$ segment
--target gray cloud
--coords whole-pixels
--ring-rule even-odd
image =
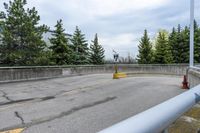
[[[63,19],[65,28],[67,32],[72,34],[74,30],[76,25],[80,27],[82,31],[86,34],[87,39],[90,44],[90,40],[93,39],[95,33],[99,33],[100,43],[105,47],[106,53],[106,58],[112,58],[112,48],[119,52],[121,56],[126,56],[130,52],[134,56],[138,55],[137,54],[139,40],[143,33],[144,29],[147,29],[152,39],[160,28],[164,28],[170,31],[172,27],[181,24],[182,26],[189,25],[189,0],[150,0],[131,0],[129,1],[119,0],[59,0],[55,1],[51,0],[28,0],[28,6],[30,7],[35,6],[38,10],[41,17],[41,23],[45,23],[53,29],[55,24],[58,19]],[[196,12],[195,17],[199,23],[200,18],[197,13],[200,6],[200,2],[196,2]],[[4,9],[0,2],[0,10]]]

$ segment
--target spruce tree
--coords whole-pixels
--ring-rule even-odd
[[[173,62],[176,63],[188,63],[188,55],[187,57],[188,51],[188,44],[189,46],[188,42],[189,40],[188,36],[189,32],[188,34],[188,29],[186,26],[184,30],[182,30],[180,24],[179,24],[177,29],[176,31],[174,27],[171,33],[170,32],[169,41],[169,45],[170,45],[173,58]]]
[[[190,34],[189,36],[190,32],[190,31],[188,27],[186,25],[183,31],[182,29],[181,35],[182,34],[183,41],[182,52],[181,57],[182,55],[183,59],[181,63],[189,63],[189,41],[190,39],[189,38]]]
[[[73,59],[72,63],[76,65],[90,64],[89,63],[89,50],[87,41],[85,40],[85,36],[86,35],[82,34],[81,29],[80,31],[78,27],[76,27],[76,29],[73,35],[71,40],[72,44],[73,55]]]
[[[140,41],[140,43],[138,47],[139,49],[139,53],[137,57],[137,60],[139,64],[150,64],[152,63],[153,55],[152,50],[152,46],[149,38],[147,32],[146,28],[144,31],[144,34]]]
[[[177,52],[175,53],[177,53],[176,56],[178,59],[176,63],[183,63],[185,59],[184,60],[183,53],[184,51],[185,53],[183,46],[184,48],[184,38],[182,32],[182,30],[180,24],[178,25],[177,34],[177,41],[176,46],[175,44],[176,50]]]
[[[169,44],[168,43],[168,38],[165,33],[161,32],[159,32],[156,42],[155,51],[155,63],[162,64],[169,64],[173,62],[172,56]]]
[[[172,54],[173,62],[176,63],[178,62],[177,55],[176,57],[177,52],[176,54],[177,50],[176,44],[177,42],[177,33],[175,28],[173,26],[172,32],[170,33],[168,41],[170,49]]]
[[[1,19],[0,17],[0,48],[1,48],[2,42],[2,33],[3,23],[4,23]],[[1,53],[1,49],[0,50],[0,55]]]
[[[69,48],[69,44],[68,37],[67,39],[65,32],[64,34],[65,29],[63,27],[62,20],[59,20],[55,26],[56,29],[55,30],[53,34],[52,35],[53,37],[49,39],[52,45],[50,48],[51,50],[52,48],[52,60],[58,65],[71,64],[71,49]]]
[[[25,5],[27,4],[26,0],[14,0],[9,2],[9,4],[5,4],[4,3],[6,12],[3,12],[4,18],[4,24],[2,30],[2,36],[1,53],[0,58],[2,59],[2,63],[9,65],[35,65],[36,63],[35,61],[40,55],[43,51],[45,47],[45,42],[42,40],[43,36],[42,38],[43,33],[47,31],[47,27],[45,25],[39,26],[39,23],[40,17],[37,12],[35,8],[29,9],[30,8],[25,9]]]
[[[196,63],[200,63],[200,29],[196,21],[194,21],[194,62]]]
[[[3,21],[5,17],[5,16],[4,12],[0,12],[0,47],[1,49],[2,39],[2,34],[4,23],[4,21]],[[0,48],[0,55],[2,53]],[[0,60],[1,62],[1,58]]]
[[[105,58],[104,53],[105,52],[102,46],[99,44],[98,40],[98,36],[96,33],[95,36],[94,40],[93,40],[91,45],[90,46],[90,63],[97,65],[103,64],[104,62],[104,56]]]

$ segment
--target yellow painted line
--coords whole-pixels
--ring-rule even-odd
[[[22,133],[24,130],[24,128],[17,128],[19,129],[15,129],[1,132],[0,133]]]

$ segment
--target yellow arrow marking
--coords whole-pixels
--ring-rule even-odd
[[[23,133],[21,132],[25,129],[23,128],[18,128],[20,129],[16,129],[7,131],[0,132],[1,133]]]

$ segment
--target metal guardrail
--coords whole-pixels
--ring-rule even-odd
[[[194,68],[199,69],[200,69],[200,65],[198,64],[199,65],[195,65]]]
[[[195,65],[197,66],[189,67],[189,69],[193,69],[199,71],[200,71],[200,65]]]
[[[139,114],[121,122],[115,125],[101,131],[98,133],[160,133],[164,131],[168,128],[170,124],[171,124],[182,115],[200,101],[200,85],[197,86],[177,96],[162,103],[143,112]]]

